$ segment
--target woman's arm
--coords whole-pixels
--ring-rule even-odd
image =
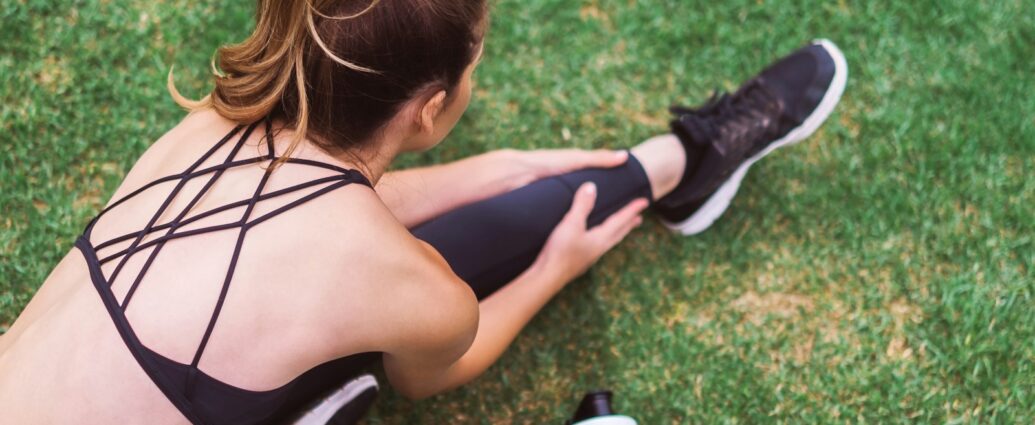
[[[505,150],[494,151],[445,164],[404,170],[387,173],[378,181],[375,190],[397,219],[408,229],[458,207],[485,199],[515,189],[542,178],[584,168],[600,167],[605,168],[621,165],[627,160],[626,151],[561,149],[527,151]]]
[[[595,186],[587,184],[580,188],[569,211],[551,235],[535,263],[515,280],[479,303],[479,313],[477,331],[472,342],[468,341],[469,346],[458,359],[438,368],[403,364],[408,362],[385,359],[385,369],[394,386],[409,398],[422,398],[457,387],[479,376],[496,361],[536,313],[559,291],[569,282],[583,273],[601,256],[624,238],[641,220],[639,215],[647,205],[646,199],[634,201],[593,229],[586,230],[586,220],[595,202]],[[407,374],[406,370],[419,371]]]

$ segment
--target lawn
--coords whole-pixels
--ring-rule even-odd
[[[647,423],[843,422],[1032,423],[1035,419],[1035,30],[1035,6],[1025,1],[822,1],[502,0],[494,2],[492,25],[472,107],[448,141],[429,153],[402,158],[401,166],[447,161],[495,148],[625,147],[665,130],[667,105],[700,103],[716,88],[730,90],[774,58],[819,35],[836,41],[846,53],[851,70],[845,97],[824,128],[804,144],[780,152],[753,169],[730,210],[713,228],[694,238],[675,237],[655,223],[643,227],[546,307],[497,365],[463,389],[421,402],[409,402],[386,390],[367,423],[561,423],[584,391],[604,386],[617,392],[617,408]],[[0,332],[7,328],[143,150],[184,115],[165,94],[164,78],[172,65],[188,94],[204,93],[209,59],[217,45],[242,39],[251,28],[252,2],[91,0],[69,1],[7,0],[0,7]]]

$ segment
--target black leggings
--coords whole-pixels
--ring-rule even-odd
[[[588,227],[596,226],[630,202],[638,198],[651,199],[651,190],[645,171],[640,163],[630,155],[627,163],[619,167],[604,169],[587,169],[539,180],[513,191],[456,209],[411,229],[413,234],[436,248],[449,264],[457,275],[471,286],[480,301],[515,278],[533,263],[552,231],[570,208],[575,191],[581,184],[592,180],[597,186],[597,200],[588,220]]]

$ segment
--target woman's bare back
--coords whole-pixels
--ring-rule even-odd
[[[374,234],[386,245],[405,234],[369,187],[353,184],[319,196],[248,230],[235,267],[229,268],[240,227],[167,241],[141,279],[127,305],[126,296],[153,248],[145,249],[128,258],[110,287],[137,335],[146,347],[182,364],[191,364],[211,318],[229,269],[233,271],[225,300],[198,366],[200,370],[221,381],[248,390],[267,390],[279,387],[315,365],[347,354],[381,350],[385,327],[378,318],[393,311],[393,277],[388,262],[405,261],[405,248],[400,253],[403,260],[367,249]],[[139,366],[120,337],[91,280],[84,256],[74,248],[57,266],[9,332],[0,339],[0,411],[15,412],[14,422],[121,422],[136,416],[155,423],[180,423],[184,419]],[[194,113],[160,139],[140,158],[112,199],[118,199],[155,179],[183,172],[235,126],[212,112]],[[177,183],[173,181],[155,186],[108,212],[97,222],[90,238],[94,244],[143,229]],[[252,197],[265,171],[265,165],[255,164],[227,169],[186,216]],[[271,174],[263,194],[331,175],[330,170],[287,163]],[[187,182],[156,223],[168,222],[187,206],[208,179],[195,177]],[[179,232],[240,220],[245,208],[234,208],[181,227]],[[257,203],[250,215],[256,218],[321,187]],[[254,132],[234,158],[241,159],[267,154],[261,131]],[[309,145],[295,155],[328,162],[334,160]],[[232,142],[213,154],[201,168],[227,159]],[[111,277],[120,260],[115,259],[101,266],[105,276]],[[107,248],[104,256],[130,246],[131,239]],[[159,237],[164,231],[144,237],[142,244]]]

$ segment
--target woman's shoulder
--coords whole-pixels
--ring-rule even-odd
[[[435,249],[416,238],[396,220],[372,190],[344,190],[326,198],[327,207],[319,209],[325,214],[333,214],[336,218],[323,217],[329,223],[323,236],[330,256],[320,260],[336,271],[340,277],[325,290],[326,299],[334,302],[324,303],[329,321],[340,324],[342,332],[373,332],[363,338],[375,344],[378,351],[388,351],[400,341],[420,341],[422,335],[435,339],[434,334],[448,339],[467,332],[477,324],[477,300],[469,286],[457,277]],[[342,299],[350,299],[348,309],[343,309]],[[362,323],[377,323],[379,326],[362,326]],[[332,205],[342,206],[335,213]]]
[[[364,265],[374,269],[386,285],[417,285],[416,291],[430,283],[468,288],[452,271],[450,267],[433,247],[418,239],[403,225],[398,221],[372,189],[356,184],[350,189],[342,190],[328,197],[322,205],[314,204],[313,212],[321,216],[329,231],[323,234],[328,243],[362,261]],[[435,291],[445,291],[440,287],[435,287]]]

